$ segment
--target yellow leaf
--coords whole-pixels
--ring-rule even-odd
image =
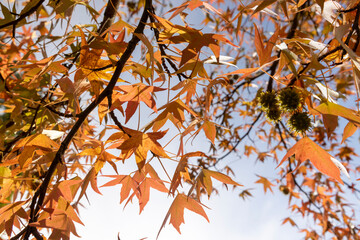
[[[317,107],[314,109],[322,114],[327,114],[331,115],[340,116],[356,124],[360,124],[360,117],[358,113],[353,110],[331,102],[321,103],[318,107]]]

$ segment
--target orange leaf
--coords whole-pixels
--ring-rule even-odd
[[[175,191],[180,184],[181,182],[181,177],[184,176],[188,176],[188,158],[193,157],[207,157],[207,155],[202,152],[198,151],[196,152],[191,152],[186,154],[182,156],[179,162],[172,178],[172,180],[169,189],[169,194],[174,194]]]
[[[222,182],[225,184],[231,184],[237,186],[242,186],[234,181],[228,176],[222,173],[205,169],[203,169],[197,178],[195,183],[193,186],[189,191],[188,195],[189,197],[195,187],[197,192],[197,197],[200,198],[201,190],[202,186],[203,187],[205,188],[207,193],[209,198],[213,189],[211,177],[217,179],[217,180]]]
[[[214,144],[216,133],[216,128],[214,123],[206,120],[202,126],[202,128],[204,131],[207,138]]]
[[[120,203],[121,203],[126,199],[128,198],[131,190],[133,190],[137,195],[138,191],[138,184],[131,176],[127,175],[106,175],[106,177],[110,177],[114,178],[114,179],[107,183],[101,186],[102,187],[109,186],[113,186],[118,184],[122,184],[122,186],[120,196]]]
[[[146,126],[145,130],[146,132],[149,128],[153,127],[153,131],[157,131],[169,120],[178,128],[179,128],[183,126],[182,124],[185,120],[184,110],[185,110],[190,113],[194,116],[196,116],[196,113],[194,112],[185,104],[179,99],[176,100],[171,102],[165,105],[158,109],[159,111],[164,109],[164,111],[155,118],[151,123]]]
[[[26,213],[22,207],[26,202],[24,201],[19,201],[14,203],[3,206],[5,207],[0,208],[0,230],[4,231],[4,224],[6,229],[6,233],[10,236],[13,226],[13,222],[14,218],[16,215],[20,216],[24,218],[28,218],[27,214]]]
[[[108,103],[107,99],[104,99],[98,106],[98,113],[100,124],[101,124],[103,119],[109,111],[108,110]]]
[[[163,192],[167,192],[168,190],[165,186],[162,181],[155,179],[149,178],[145,178],[141,183],[139,187],[140,194],[139,195],[139,199],[140,213],[141,213],[147,203],[148,203],[150,195],[150,188],[153,188],[159,191]]]
[[[222,173],[205,169],[203,169],[203,171],[206,176],[210,176],[221,182],[225,184],[229,184],[237,186],[242,186],[242,185],[232,180],[231,177],[228,176]]]
[[[97,177],[96,170],[93,168],[91,168],[91,169],[83,180],[82,184],[81,185],[81,191],[80,193],[77,201],[81,201],[80,200],[85,193],[89,183],[90,183],[93,190],[97,193],[101,195],[102,195],[97,186]]]
[[[153,93],[165,90],[166,89],[158,87],[152,86],[148,86],[144,84],[140,83],[139,84],[129,85],[125,85],[116,87],[115,89],[121,92],[123,92],[123,94],[115,95],[118,97],[113,101],[119,101],[122,103],[127,102],[127,107],[125,112],[126,114],[126,118],[125,122],[126,124],[133,115],[141,102],[143,102],[150,108],[154,111],[157,112],[156,103],[153,97]]]
[[[272,188],[270,187],[275,186],[275,185],[270,182],[267,178],[260,176],[257,177],[261,178],[254,183],[256,183],[263,184],[264,192],[266,193],[268,189],[273,193]]]
[[[123,142],[118,148],[122,150],[122,158],[125,159],[129,157],[134,153],[135,153],[136,162],[140,170],[144,166],[147,156],[147,152],[150,151],[157,156],[162,157],[168,158],[168,156],[165,152],[161,145],[156,141],[160,139],[165,135],[167,131],[157,132],[143,133],[139,131],[132,130],[131,137]]]
[[[231,75],[244,74],[236,81],[238,82],[245,78],[251,74],[255,72],[260,68],[257,67],[255,68],[251,68],[239,69],[232,72],[221,75],[218,76],[223,77],[225,77]]]
[[[186,208],[202,216],[209,222],[209,220],[203,208],[198,201],[195,200],[183,194],[178,194],[170,207],[170,208],[163,222],[158,234],[158,237],[167,220],[170,216],[170,224],[172,224],[176,230],[180,233],[180,225],[185,222],[184,221],[184,208]]]
[[[255,47],[259,58],[259,62],[260,66],[261,66],[273,60],[271,57],[272,50],[275,45],[276,41],[278,37],[279,32],[279,28],[277,28],[275,32],[269,40],[265,48],[263,42],[261,35],[256,25],[257,24],[254,24],[255,32]]]
[[[191,102],[193,96],[196,94],[196,90],[198,79],[187,79],[185,80],[180,82],[170,90],[180,90],[178,94],[174,97],[178,99],[181,95],[186,93],[186,99],[185,103],[189,106],[190,100]]]
[[[254,22],[255,36],[255,40],[254,42],[257,54],[258,54],[259,61],[261,67],[263,60],[263,55],[265,51],[264,44],[263,44],[261,36],[259,31],[255,23]]]
[[[14,148],[14,150],[16,150],[23,147],[28,147],[32,146],[41,148],[46,150],[50,150],[53,148],[59,148],[59,144],[58,144],[50,139],[50,138],[43,134],[35,134],[20,140]]]
[[[278,166],[279,166],[287,159],[295,154],[295,160],[299,161],[299,165],[306,160],[310,160],[317,169],[324,174],[331,177],[335,179],[339,182],[343,184],[343,182],[340,177],[340,170],[335,164],[332,159],[333,158],[328,152],[323,149],[318,145],[307,137],[304,137],[295,144],[287,153],[282,160]]]
[[[346,125],[344,129],[342,141],[341,143],[343,143],[347,138],[351,136],[356,132],[357,128],[357,127],[354,123],[349,121],[347,125]]]

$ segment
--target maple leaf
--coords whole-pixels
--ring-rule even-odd
[[[96,157],[96,161],[94,165],[94,168],[96,172],[96,174],[101,170],[105,163],[106,162],[110,164],[117,173],[117,168],[114,162],[113,163],[113,159],[120,160],[119,158],[105,151],[104,144],[103,142],[97,143],[99,142],[94,142],[94,146],[90,146],[93,148],[88,148],[84,150],[80,153],[77,155],[82,156],[87,156]]]
[[[343,182],[340,177],[340,169],[339,169],[342,165],[326,151],[310,139],[308,137],[304,137],[295,144],[287,153],[279,164],[278,167],[287,159],[295,154],[295,159],[300,162],[295,170],[298,168],[301,163],[309,159],[315,167],[321,172],[326,175],[335,179],[339,182],[343,184]],[[348,175],[345,169],[346,168],[342,168],[343,173]]]
[[[115,90],[117,90],[122,92],[124,93],[120,95],[116,95],[117,97],[113,100],[115,101],[119,101],[123,103],[127,102],[127,107],[125,111],[126,115],[126,119],[125,122],[126,124],[133,115],[138,107],[140,103],[140,101],[144,102],[147,106],[156,112],[157,112],[156,104],[152,94],[156,92],[163,91],[166,89],[158,87],[152,86],[148,86],[144,84],[140,83],[139,84],[129,85],[125,85],[116,87]]]
[[[186,95],[185,100],[186,98],[185,104],[188,106],[192,98],[196,93],[196,90],[198,79],[185,79],[185,80],[180,82],[170,90],[176,90],[174,91],[180,90],[178,94],[174,97],[178,99],[181,95],[186,93]]]
[[[253,197],[253,196],[250,191],[252,189],[246,189],[242,191],[239,195],[244,201],[246,198]]]
[[[188,195],[189,197],[192,192],[194,188],[196,188],[198,200],[200,197],[201,191],[200,191],[203,186],[205,188],[207,193],[209,198],[211,194],[213,189],[212,182],[211,178],[215,178],[216,180],[220,181],[226,185],[226,184],[230,184],[236,186],[241,186],[243,185],[237,183],[234,181],[228,176],[222,173],[206,169],[202,169],[201,173],[198,176],[195,182],[192,187],[189,191]]]
[[[267,178],[260,176],[257,175],[260,179],[255,182],[256,183],[263,184],[264,192],[266,193],[268,189],[273,193],[272,188],[270,187],[275,186],[275,185],[270,182]]]
[[[50,239],[57,239],[55,238],[61,239],[70,239],[70,233],[74,234],[75,236],[80,237],[77,233],[75,227],[75,226],[71,218],[69,218],[65,212],[57,209],[58,210],[53,211],[50,218],[48,215],[44,215],[44,217],[41,216],[39,220],[36,222],[30,223],[29,225],[34,227],[49,228],[53,229],[53,231],[50,237]],[[62,236],[62,238],[57,237]]]
[[[22,206],[27,202],[24,201],[17,201],[19,202],[12,203],[0,208],[0,232],[2,232],[5,230],[9,237],[11,234],[14,223],[14,221],[18,221],[17,217],[20,217],[24,219],[28,219],[28,216]]]
[[[167,131],[157,132],[144,133],[139,131],[135,131],[133,130],[130,138],[124,141],[118,148],[118,149],[122,150],[121,158],[125,159],[130,157],[135,152],[135,157],[139,170],[143,167],[147,158],[147,152],[150,151],[157,156],[161,157],[170,158],[165,152],[161,145],[156,141],[160,139],[165,135]]]
[[[196,152],[191,152],[183,155],[180,160],[174,173],[169,189],[169,194],[174,194],[177,188],[181,183],[181,178],[183,177],[187,180],[191,180],[188,171],[188,158],[193,157],[207,157],[207,155],[202,152],[198,151]]]
[[[283,224],[287,223],[288,222],[293,226],[297,226],[297,224],[293,221],[295,220],[293,220],[289,217],[288,217],[284,219],[282,223]]]
[[[136,171],[133,177],[129,175],[106,175],[106,177],[110,177],[115,178],[100,187],[106,187],[121,184],[122,186],[120,194],[120,203],[127,199],[129,199],[125,205],[126,206],[128,202],[132,200],[135,195],[139,199],[140,214],[148,202],[150,197],[150,187],[162,192],[166,192],[169,190],[165,186],[162,180],[160,179],[155,171],[150,164],[146,164],[140,171]],[[145,177],[148,173],[151,177]],[[130,195],[131,190],[134,192]]]
[[[255,45],[257,53],[259,58],[259,62],[260,66],[261,66],[276,59],[276,57],[271,57],[272,50],[275,45],[276,41],[278,37],[279,32],[279,28],[277,28],[275,32],[269,40],[265,48],[264,45],[258,29],[256,25],[257,24],[254,24],[255,30]]]
[[[170,10],[167,12],[174,12],[169,19],[170,20],[180,13],[181,13],[187,8],[188,8],[192,11],[197,8],[202,8],[202,7],[213,12],[219,16],[221,18],[226,21],[226,19],[221,15],[223,14],[216,9],[217,8],[212,7],[209,3],[201,1],[202,0],[191,0],[186,2],[181,5]]]
[[[214,123],[206,120],[205,119],[204,123],[201,128],[203,129],[206,136],[214,145],[215,142],[216,132],[216,128]]]
[[[105,177],[110,177],[114,178],[114,179],[101,186],[102,187],[114,186],[115,185],[122,184],[122,186],[120,194],[120,203],[121,203],[128,198],[131,190],[133,190],[137,195],[138,191],[138,183],[129,175],[105,175]]]
[[[256,5],[256,9],[254,10],[253,14],[257,14],[255,13],[262,11],[267,7],[277,1],[275,0],[264,0],[258,5]],[[255,2],[257,2],[256,0],[253,4],[257,4]]]
[[[157,236],[158,237],[161,231],[169,217],[170,217],[170,224],[172,224],[176,230],[180,233],[180,225],[185,222],[184,221],[184,209],[186,208],[202,216],[209,222],[209,220],[203,208],[199,202],[195,200],[190,197],[188,197],[184,194],[179,193],[174,200],[168,211],[160,228],[159,232]]]
[[[158,109],[159,111],[164,109],[154,120],[145,127],[145,131],[151,128],[152,126],[153,131],[158,131],[169,119],[179,130],[183,125],[184,120],[185,122],[185,117],[184,110],[185,110],[194,116],[198,115],[190,109],[187,105],[183,103],[180,99],[176,99]]]
[[[148,202],[150,197],[150,188],[153,188],[159,191],[164,192],[168,192],[168,190],[163,183],[163,182],[157,179],[149,178],[145,178],[141,183],[139,187],[139,192],[140,192],[139,196],[139,200],[140,212],[141,213]]]
[[[34,134],[19,141],[14,148],[14,150],[21,149],[19,148],[26,147],[37,147],[46,150],[51,150],[59,148],[59,144],[50,139],[49,137],[43,134]]]
[[[214,54],[216,59],[219,59],[220,53],[220,49],[219,42],[223,42],[231,45],[234,47],[238,47],[231,42],[222,35],[218,34],[205,34],[200,31],[195,29],[188,26],[182,27],[184,26],[174,25],[168,21],[157,16],[154,16],[162,25],[168,33],[170,35],[163,39],[162,44],[171,43],[178,44],[186,42],[189,45],[184,49],[182,51],[181,58],[179,66],[181,67],[190,60],[195,58],[200,52],[203,47],[209,47]],[[173,37],[174,33],[178,33],[179,34]],[[177,29],[179,31],[173,31]],[[205,5],[208,7],[209,5]]]
[[[47,199],[43,202],[45,203],[53,201],[57,202],[60,197],[64,198],[66,201],[71,202],[74,200],[76,194],[78,189],[80,188],[82,181],[79,177],[69,180],[65,180],[61,182],[54,186],[54,188],[47,197]]]
[[[234,75],[243,74],[242,76],[237,79],[237,83],[238,82],[244,79],[251,74],[254,73],[260,69],[257,67],[255,68],[249,68],[239,69],[229,73],[220,75],[218,76],[222,77],[226,77],[230,75]]]
[[[77,202],[77,204],[84,195],[86,191],[89,184],[90,183],[93,190],[97,193],[101,195],[101,193],[98,188],[97,183],[97,177],[96,170],[93,168],[91,168],[91,169],[87,174],[85,178],[83,180],[81,184],[81,191],[78,198]]]

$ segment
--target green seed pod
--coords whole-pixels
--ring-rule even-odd
[[[288,124],[291,130],[295,132],[302,133],[303,133],[310,129],[311,125],[311,120],[307,113],[305,112],[295,112],[290,118],[288,121]]]
[[[270,92],[266,91],[265,92],[261,92],[258,98],[259,103],[263,111],[269,111],[270,109],[278,106],[278,103],[275,92],[273,91]]]
[[[281,109],[288,112],[291,112],[295,111],[301,107],[301,102],[302,100],[300,95],[298,91],[294,88],[285,88],[281,90],[278,96],[278,100],[280,104]]]

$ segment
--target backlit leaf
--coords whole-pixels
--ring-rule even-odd
[[[209,222],[209,220],[203,208],[198,201],[195,200],[183,194],[178,194],[174,200],[160,228],[158,235],[158,237],[161,231],[170,216],[170,224],[172,224],[176,230],[180,233],[180,225],[185,222],[184,221],[184,210],[185,208],[198,214],[202,216]]]
[[[324,174],[337,180],[338,182],[343,183],[340,177],[340,171],[338,167],[334,163],[332,159],[333,157],[326,151],[319,146],[314,142],[307,137],[304,137],[295,144],[287,153],[279,164],[279,166],[290,157],[294,155],[296,160],[299,161],[298,166],[303,162],[309,159],[313,165],[321,172]]]
[[[266,194],[267,190],[270,190],[273,194],[272,187],[275,186],[275,185],[270,182],[267,178],[261,176],[257,176],[259,177],[259,181],[258,179],[255,183],[263,184],[264,191]]]

